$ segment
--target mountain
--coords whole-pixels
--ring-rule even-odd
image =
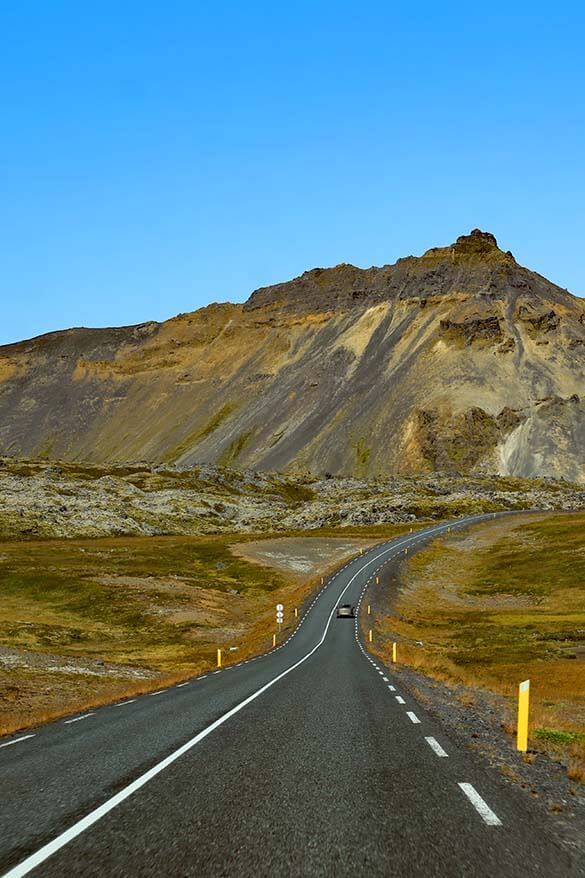
[[[216,304],[166,321],[116,329],[71,329],[0,348],[0,454],[104,463],[142,460],[184,467],[203,462],[266,470],[365,475],[429,472],[481,472],[585,480],[585,302],[517,263],[512,254],[501,250],[492,234],[475,229],[452,244],[378,268],[360,269],[348,264],[309,271],[289,282],[256,290],[244,305]]]

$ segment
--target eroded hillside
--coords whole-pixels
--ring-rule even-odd
[[[455,473],[486,472],[527,477],[547,476],[585,482],[585,302],[516,263],[511,253],[500,250],[493,236],[476,230],[453,245],[365,271],[348,265],[310,271],[291,282],[255,291],[245,305],[214,305],[167,321],[114,330],[71,330],[0,348],[0,450],[6,454],[105,463],[143,460],[185,466],[203,462],[273,471],[345,474],[359,477],[439,471]]]

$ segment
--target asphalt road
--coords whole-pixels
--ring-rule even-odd
[[[369,579],[447,528],[445,524],[380,545],[345,565],[305,607],[296,630],[286,643],[265,655],[159,692],[88,712],[0,741],[0,874],[7,876],[321,876],[565,876],[582,874],[552,837],[548,826],[522,795],[484,768],[479,758],[456,747],[443,730],[412,697],[402,694],[392,672],[368,655],[356,621],[334,618],[339,602],[358,603]],[[463,527],[486,516],[453,521],[451,528]]]

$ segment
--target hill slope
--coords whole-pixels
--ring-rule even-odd
[[[98,462],[141,460],[185,465],[204,461],[267,470],[303,470],[364,475],[429,471],[483,471],[524,476],[545,475],[585,482],[585,302],[517,263],[511,253],[500,250],[493,235],[476,230],[451,245],[383,267],[364,270],[348,265],[309,271],[293,281],[255,291],[245,305],[217,304],[167,321],[119,329],[72,329],[0,348],[0,453]]]

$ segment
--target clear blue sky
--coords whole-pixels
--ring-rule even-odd
[[[1,249],[2,343],[73,325],[115,325],[163,318],[216,301],[243,301],[255,287],[285,280],[311,267],[350,262],[362,266],[385,263],[450,241],[476,226],[489,230],[521,261],[578,294],[585,294],[585,68],[583,57],[585,14],[578,3],[322,2],[182,2],[178,0],[21,1],[2,4],[0,70]]]

